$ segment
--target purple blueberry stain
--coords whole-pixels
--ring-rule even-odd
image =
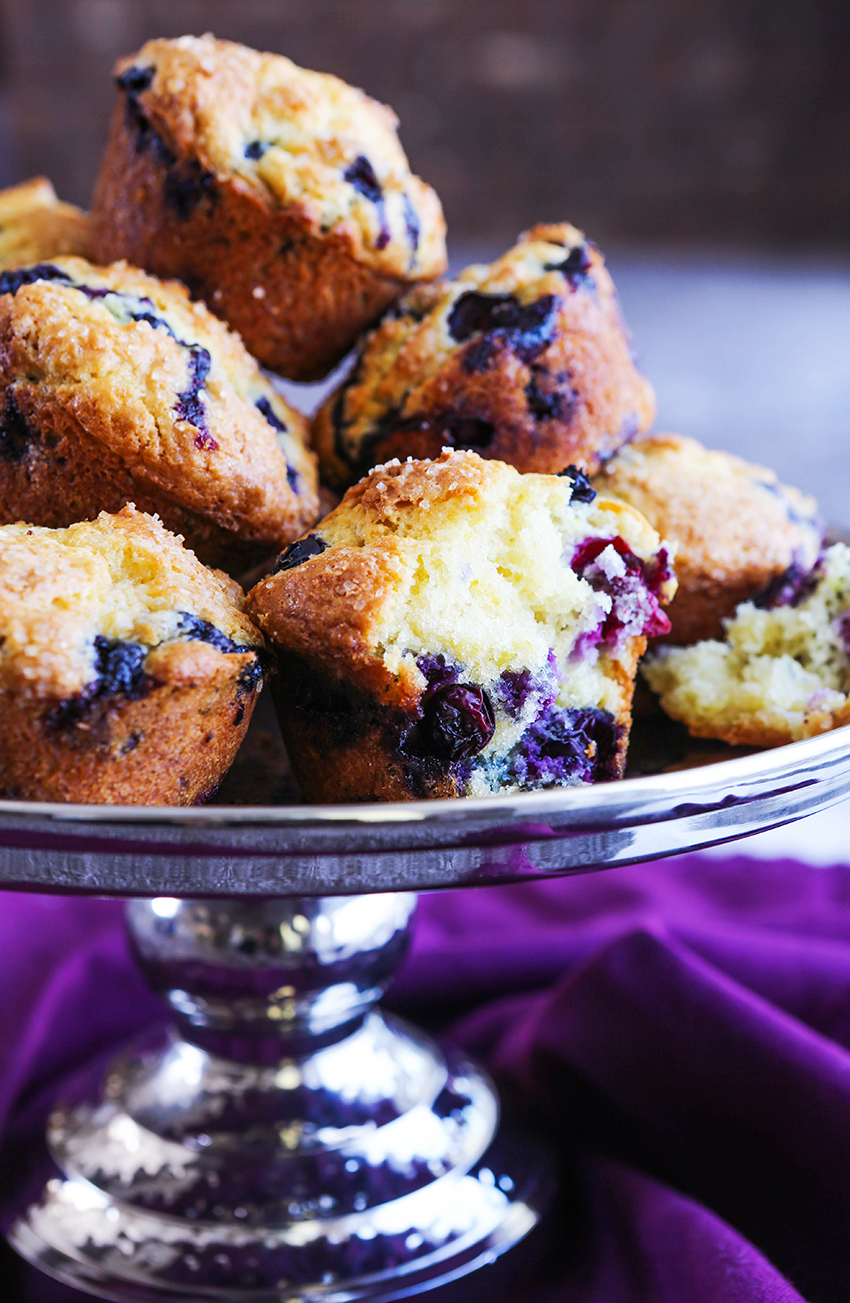
[[[781,573],[772,577],[766,586],[750,600],[759,609],[771,609],[784,606],[798,607],[815,590],[820,576],[821,566],[820,558],[814,568],[807,569],[795,561]]]
[[[418,249],[420,237],[420,224],[418,216],[406,192],[403,198],[403,204],[405,223],[405,228],[409,244],[414,255]]]
[[[126,119],[128,128],[134,133],[136,140],[136,149],[140,152],[147,146],[152,129],[138,98],[141,93],[150,88],[155,76],[155,68],[131,66],[115,78],[116,86],[126,94]]]
[[[530,304],[522,305],[510,294],[485,294],[478,291],[467,291],[456,300],[447,318],[448,329],[453,339],[460,344],[476,333],[484,333],[511,350],[524,362],[529,363],[551,343],[555,331],[557,298],[553,295],[545,295]]]
[[[178,220],[186,220],[198,206],[204,198],[215,199],[215,174],[194,158],[179,160],[175,160],[168,168],[163,185],[163,197],[165,202],[176,214]]]
[[[150,648],[140,643],[110,639],[98,634],[94,640],[95,676],[80,692],[62,700],[45,714],[45,724],[55,732],[75,728],[98,701],[119,696],[127,700],[140,700],[154,687],[154,680],[144,672],[144,663]]]
[[[531,671],[527,669],[517,671],[509,670],[503,671],[497,683],[496,690],[502,707],[511,718],[517,718],[521,713],[533,691],[533,681]]]
[[[352,185],[357,192],[376,206],[380,223],[379,233],[375,243],[376,249],[381,250],[390,242],[390,233],[386,220],[386,213],[383,191],[369,159],[363,155],[358,155],[344,172],[343,179]]]
[[[668,618],[661,608],[659,598],[664,584],[672,574],[666,550],[662,549],[647,563],[634,555],[622,537],[616,536],[612,538],[587,538],[575,549],[570,564],[575,573],[589,583],[594,590],[609,597],[611,606],[597,629],[581,635],[572,655],[579,658],[597,644],[613,644],[624,638],[639,636],[653,637],[668,633],[671,626]]]
[[[544,270],[560,272],[573,290],[580,288],[595,289],[595,282],[590,273],[592,262],[590,251],[591,247],[588,242],[583,242],[570,250],[566,258],[558,263],[549,263],[544,265]]]
[[[12,462],[19,462],[24,459],[36,433],[29,425],[19,408],[14,390],[11,386],[6,392],[4,412],[0,424],[0,457]]]
[[[184,420],[196,428],[195,447],[211,451],[217,450],[218,444],[208,429],[206,422],[206,411],[201,394],[211,368],[211,358],[208,350],[197,344],[184,345],[189,351],[189,387],[177,395],[177,402],[174,409],[179,419]]]
[[[3,271],[0,275],[0,294],[10,294],[14,296],[20,288],[42,281],[57,282],[70,286],[73,284],[70,275],[52,264],[46,263],[39,263],[32,266],[13,270]]]
[[[318,533],[311,533],[304,538],[289,544],[278,557],[270,573],[273,575],[293,569],[327,550],[329,545]]]
[[[557,682],[552,674],[543,678],[527,669],[503,671],[495,685],[494,692],[506,714],[515,719],[520,717],[530,701],[534,701],[537,714],[553,705],[557,694]]]
[[[283,433],[287,432],[287,427],[274,410],[270,401],[265,395],[255,401],[255,406],[264,417],[268,424],[278,432]],[[286,473],[287,481],[291,490],[296,494],[300,493],[301,484],[299,475],[296,469],[287,462]]]
[[[568,476],[572,481],[570,502],[577,502],[585,504],[591,504],[597,496],[597,491],[593,488],[587,475],[574,464],[570,464],[561,471],[557,473],[558,477]]]
[[[527,668],[517,670],[509,669],[502,672],[493,687],[493,693],[499,704],[509,717],[516,719],[525,713],[527,717],[532,714],[529,710],[529,703],[533,705],[533,717],[537,718],[542,712],[551,710],[556,700],[561,677],[554,648],[548,650],[546,666],[536,673]]]
[[[263,396],[256,401],[255,405],[270,426],[279,432],[285,433],[287,430],[287,426],[276,413],[268,397]]]
[[[526,789],[615,779],[618,775],[618,753],[622,730],[611,713],[592,707],[550,711],[529,726],[520,741],[507,758],[507,779]]]
[[[460,674],[460,667],[456,664],[447,662],[443,654],[432,655],[424,654],[417,658],[417,666],[427,681],[428,689],[433,690],[458,681]]]
[[[570,421],[579,398],[569,385],[570,377],[564,372],[552,377],[542,367],[532,367],[532,376],[525,388],[525,396],[528,407],[535,420],[539,422],[550,420]],[[552,380],[555,387],[550,387]]]

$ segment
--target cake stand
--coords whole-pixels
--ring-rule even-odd
[[[104,1071],[83,1073],[49,1119],[44,1165],[32,1172],[9,1240],[28,1261],[71,1287],[120,1303],[329,1303],[398,1299],[458,1280],[517,1245],[539,1223],[554,1184],[545,1146],[499,1125],[497,1093],[479,1067],[374,1007],[405,951],[415,890],[519,881],[637,862],[737,838],[814,813],[850,793],[850,727],[767,752],[737,755],[722,747],[666,757],[666,769],[614,784],[477,800],[327,807],[222,805],[184,810],[0,803],[0,885],[128,897],[128,924],[135,953],[149,983],[170,1003],[175,1022],[165,1038],[133,1045]],[[461,1287],[484,1281],[490,1297],[501,1297],[489,1266]]]

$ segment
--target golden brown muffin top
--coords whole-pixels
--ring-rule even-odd
[[[241,649],[262,647],[262,636],[243,611],[242,589],[222,572],[208,569],[159,520],[128,506],[116,515],[101,513],[97,519],[54,530],[19,523],[0,527],[0,689],[41,697],[67,698],[85,687],[95,675],[95,637],[154,648],[179,640],[193,661],[206,662],[220,656],[215,637],[196,623],[202,620]]]
[[[187,290],[177,282],[163,282],[122,262],[100,269],[78,258],[55,258],[51,263],[0,273],[0,373],[6,382],[25,381],[49,405],[58,405],[127,464],[135,477],[162,489],[187,508],[202,515],[212,513],[224,526],[249,537],[286,536],[286,526],[301,527],[316,516],[316,464],[305,444],[306,420],[278,396],[238,337],[200,303],[191,303]]]
[[[275,207],[297,205],[318,230],[347,234],[357,257],[390,275],[433,277],[445,269],[445,226],[437,194],[412,173],[396,134],[397,120],[393,111],[334,76],[301,69],[282,55],[264,53],[209,36],[153,40],[115,66],[118,84],[178,158],[194,158],[216,177],[234,180]]]
[[[51,182],[47,178],[37,177],[0,191],[0,270],[29,264],[60,255],[89,255],[89,216],[76,206],[58,200]]]
[[[535,309],[548,305],[556,310],[576,287],[591,289],[594,308],[597,302],[617,314],[615,288],[598,249],[569,223],[541,224],[520,235],[517,244],[491,264],[471,264],[451,280],[412,288],[365,339],[358,365],[336,393],[329,396],[317,417],[314,437],[327,445],[330,430],[335,431],[336,456],[353,468],[362,463],[377,432],[389,421],[396,425],[419,414],[425,388],[440,373],[453,354],[460,354],[477,334],[501,330],[515,340],[521,355],[526,348],[542,355],[564,328],[556,312],[543,317]],[[644,403],[649,407],[641,428],[649,424],[654,414],[654,395],[649,382],[641,378]],[[596,311],[587,329],[598,333],[600,325]],[[477,310],[494,307],[496,312],[476,320]],[[439,397],[440,379],[430,399],[431,403]],[[331,449],[321,446],[322,456],[335,457]],[[499,308],[505,309],[504,326],[500,325]]]

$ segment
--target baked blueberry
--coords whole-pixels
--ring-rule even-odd
[[[292,569],[326,550],[328,545],[318,533],[312,533],[305,538],[298,540],[287,546],[276,561],[271,572],[273,574]]]

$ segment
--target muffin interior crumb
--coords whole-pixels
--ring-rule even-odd
[[[642,668],[648,683],[660,695],[664,709],[698,735],[767,744],[806,737],[842,722],[850,700],[850,548],[839,542],[826,550],[808,582],[772,586],[778,604],[765,608],[754,602],[741,603],[734,617],[726,622],[726,641],[704,641],[687,648],[662,648]]]

